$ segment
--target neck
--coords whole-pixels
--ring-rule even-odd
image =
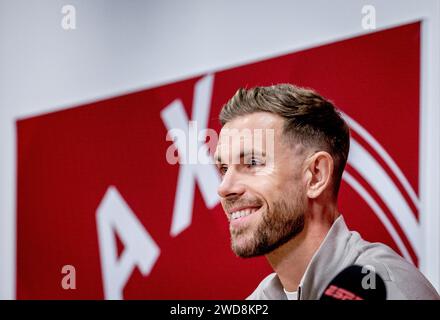
[[[297,291],[301,280],[313,256],[323,241],[337,216],[336,209],[333,213],[321,215],[306,214],[306,218],[304,228],[300,233],[273,251],[265,255],[273,269],[277,274],[284,288],[288,291]]]

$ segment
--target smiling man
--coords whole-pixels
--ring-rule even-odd
[[[274,271],[264,279],[248,299],[319,299],[329,282],[346,267],[356,264],[374,269],[385,281],[388,299],[439,299],[437,292],[418,270],[385,245],[364,241],[357,232],[349,231],[337,207],[337,198],[342,175],[349,152],[349,128],[332,104],[313,91],[286,84],[239,90],[223,108],[220,114],[222,127],[215,157],[222,179],[218,192],[229,223],[232,249],[236,255],[245,258],[265,255]]]

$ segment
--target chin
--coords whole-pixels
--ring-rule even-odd
[[[249,258],[261,256],[265,254],[266,253],[261,252],[256,246],[256,245],[252,240],[248,241],[232,240],[231,242],[231,246],[232,250],[237,257],[245,258]]]
[[[255,252],[245,249],[239,248],[232,248],[233,251],[236,256],[242,258],[251,258],[260,256],[260,255],[255,253]]]

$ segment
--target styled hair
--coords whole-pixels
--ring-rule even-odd
[[[222,126],[237,117],[259,112],[268,112],[281,116],[284,120],[283,134],[289,141],[302,144],[306,147],[313,148],[317,151],[326,151],[331,155],[334,161],[333,184],[334,197],[337,196],[348,155],[350,143],[349,127],[333,104],[312,90],[295,86],[290,84],[279,84],[265,87],[256,87],[248,89],[240,88],[235,94],[223,107],[219,116]]]

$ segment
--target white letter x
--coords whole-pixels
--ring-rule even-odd
[[[200,161],[194,164],[187,161],[180,163],[179,174],[174,205],[172,222],[170,234],[176,236],[188,227],[191,223],[194,198],[195,182],[197,181],[206,205],[210,209],[217,205],[219,201],[216,190],[220,182],[220,177],[212,161],[208,159],[199,159]],[[185,142],[175,136],[172,129],[179,129],[185,132],[185,136],[189,137],[188,125],[189,121],[185,111],[181,100],[178,98],[161,111],[161,117],[173,139],[174,143],[180,154],[186,159],[190,159],[192,156],[187,154],[186,146]],[[213,81],[213,75],[207,75],[195,84],[194,93],[192,115],[192,121],[195,121],[198,126],[200,131],[206,130],[210,109]],[[209,153],[201,153],[199,157],[210,157]],[[206,146],[197,142],[197,147],[201,148]]]

